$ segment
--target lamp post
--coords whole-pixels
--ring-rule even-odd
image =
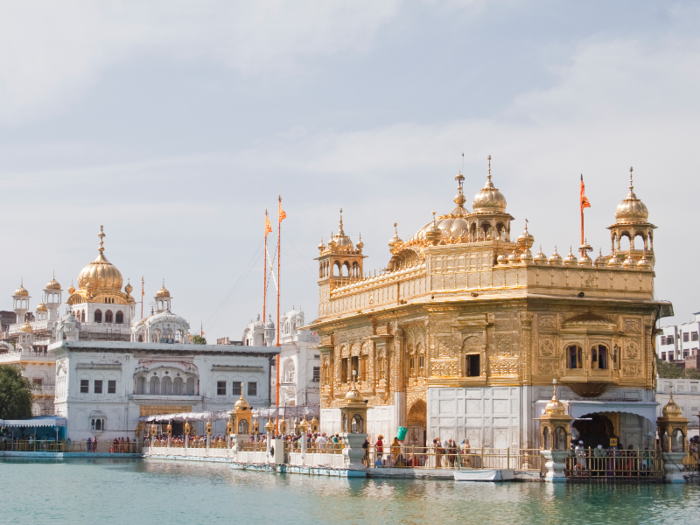
[[[666,483],[684,483],[685,480],[683,476],[683,460],[687,453],[687,431],[688,419],[683,417],[681,408],[675,402],[673,398],[673,393],[671,389],[669,402],[662,408],[662,417],[657,418],[657,427],[662,455],[664,461],[665,479]]]
[[[541,453],[545,460],[545,467],[547,471],[545,478],[545,482],[566,482],[565,470],[566,466],[565,461],[569,454],[571,434],[570,436],[570,427],[573,417],[567,414],[564,404],[559,401],[556,395],[556,379],[553,379],[553,396],[545,408],[545,412],[541,418],[534,418],[541,422]]]
[[[306,456],[307,446],[307,432],[309,427],[304,414],[304,419],[300,422],[299,427],[301,434],[301,454],[302,464],[304,464]]]

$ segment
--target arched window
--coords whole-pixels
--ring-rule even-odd
[[[172,395],[172,381],[170,377],[166,376],[163,380],[161,384],[161,394],[164,395]]]
[[[123,324],[124,321],[124,317],[123,312],[119,311],[116,314],[116,318],[115,320],[116,324]]]
[[[551,441],[549,429],[548,427],[545,427],[543,431],[543,449],[546,450],[551,450]]]
[[[102,314],[101,310],[96,310],[94,314],[94,322],[97,323],[102,323]]]
[[[554,445],[553,450],[563,451],[567,449],[567,438],[566,433],[563,427],[560,426],[555,429],[553,436],[554,438]]]
[[[351,427],[351,433],[362,433],[363,431],[363,420],[360,415],[356,414],[353,418],[352,420]]]
[[[146,393],[145,388],[146,380],[144,376],[139,376],[137,380],[137,389],[136,393],[142,395]]]
[[[567,358],[568,368],[575,369],[582,368],[582,350],[580,346],[573,344],[567,347],[567,353],[566,351]]]
[[[604,345],[593,345],[591,353],[591,367],[595,369],[608,369],[608,348]]]
[[[249,432],[249,427],[248,422],[246,419],[242,419],[239,421],[238,428],[238,433],[241,434],[248,434]]]
[[[181,377],[177,377],[174,379],[173,386],[173,395],[180,395],[184,394],[183,389],[183,381]]]
[[[113,321],[113,312],[110,310],[108,310],[105,314],[105,323],[112,323]]]
[[[143,342],[143,336],[142,334],[138,336],[138,342]]]
[[[84,322],[85,322],[86,318],[86,314],[84,310],[83,310],[80,316],[81,321]]]
[[[189,395],[194,395],[195,391],[195,385],[194,378],[191,377],[187,379],[186,388],[186,394]]]
[[[157,395],[161,392],[159,392],[160,388],[160,382],[159,377],[155,376],[151,378],[150,383],[150,395]]]

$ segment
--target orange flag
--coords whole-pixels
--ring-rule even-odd
[[[282,210],[281,203],[281,196],[279,199],[279,222],[280,222],[286,218],[286,213]]]
[[[591,207],[590,201],[589,201],[585,195],[585,185],[583,181],[583,177],[581,174],[580,202],[581,210],[582,212],[584,208],[588,208]]]
[[[265,223],[265,236],[272,232],[271,224],[268,217],[267,211],[266,210]]]

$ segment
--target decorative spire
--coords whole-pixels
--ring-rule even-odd
[[[339,229],[339,235],[344,235],[343,226],[342,211],[343,213],[342,207],[340,210]]]
[[[553,379],[553,396],[551,401],[558,401],[556,394],[556,386],[557,380],[555,379]]]
[[[629,188],[632,193],[633,191],[633,167],[630,167],[630,186]]]
[[[491,155],[489,155],[488,158],[488,174],[487,176],[489,181],[491,181]]]
[[[100,239],[100,246],[98,250],[101,255],[104,251],[104,242],[103,240],[106,235],[103,230],[103,226],[101,224],[100,229],[100,234],[99,232],[98,236]]]

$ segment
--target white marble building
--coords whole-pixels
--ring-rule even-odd
[[[258,408],[270,406],[270,363],[278,352],[276,347],[257,347],[109,341],[82,341],[70,338],[51,345],[48,352],[56,358],[56,414],[67,418],[67,435],[72,440],[83,440],[89,437],[112,441],[116,437],[129,437],[134,440],[139,417],[166,413],[230,410],[242,393],[252,407]],[[224,434],[225,421],[214,422],[214,434]],[[175,424],[173,431],[175,435],[182,434],[181,424]],[[195,427],[196,433],[204,431]]]
[[[656,337],[657,358],[667,361],[683,361],[687,358],[697,357],[699,355],[700,343],[700,312],[693,313],[693,320],[689,322],[678,325],[669,325],[660,328],[660,332]]]
[[[662,409],[670,400],[671,390],[675,402],[681,407],[683,417],[688,418],[688,437],[698,436],[700,433],[700,380],[680,379],[666,379],[658,378],[657,381],[656,399],[659,405],[657,416],[660,418]]]
[[[305,323],[303,310],[293,308],[280,317],[280,406],[316,405],[320,402],[319,390],[320,372],[320,355],[316,348],[319,338],[311,331],[300,329]],[[263,344],[267,346],[272,346],[276,344],[275,323],[270,319],[264,325],[259,317],[256,321],[251,321],[243,332],[242,345],[256,345]],[[276,391],[277,364],[273,364],[272,375],[272,382],[273,392]],[[276,397],[273,393],[273,404]]]

